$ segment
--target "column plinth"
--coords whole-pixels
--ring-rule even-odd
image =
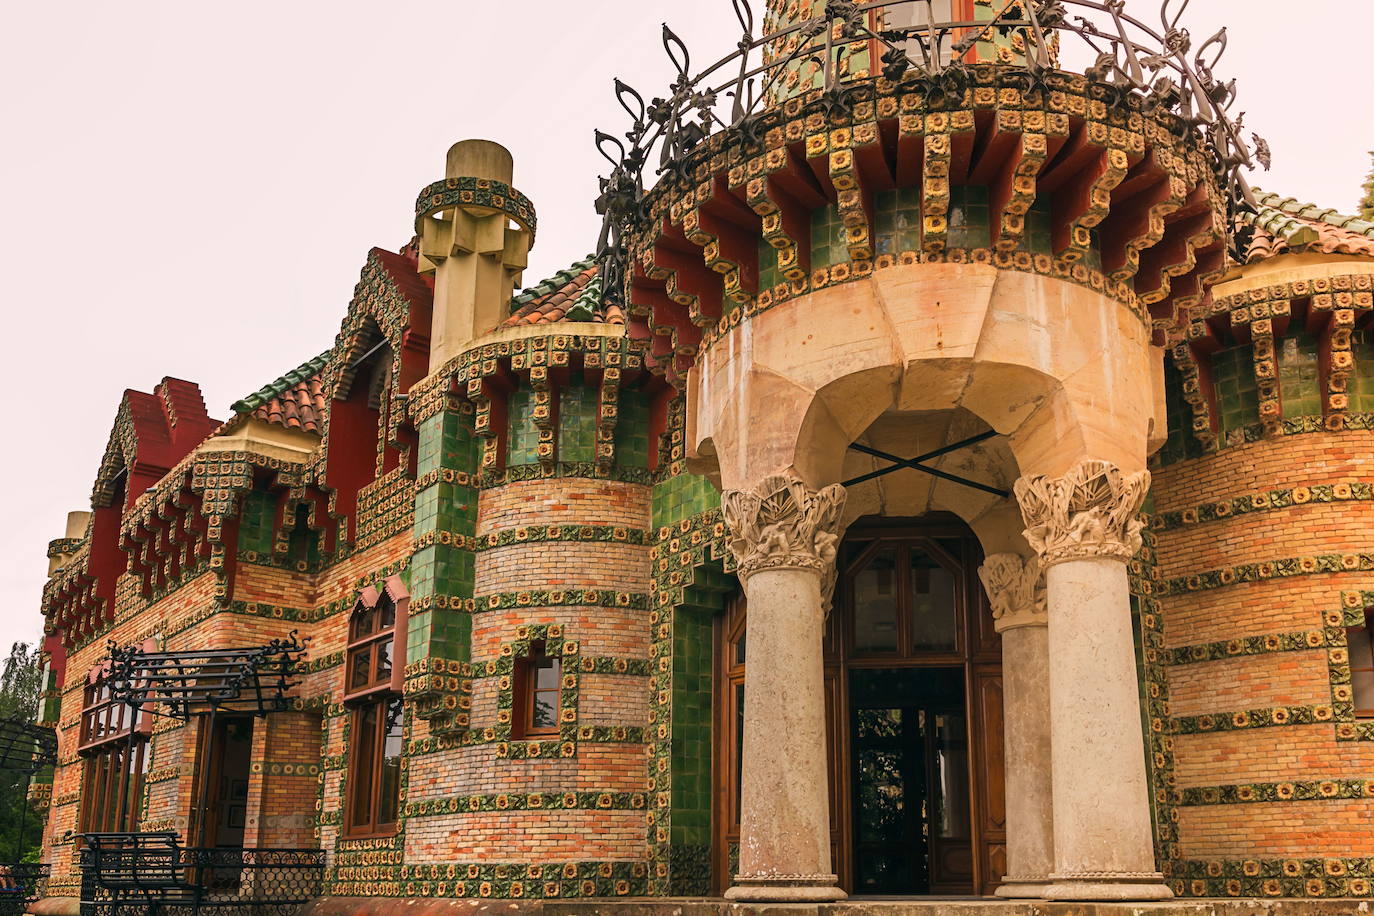
[[[1141,548],[1139,512],[1150,482],[1147,471],[1128,475],[1104,461],[1083,461],[1062,478],[1032,477],[1019,479],[1014,489],[1028,527],[1025,535],[1046,569],[1053,809],[1054,871],[1043,896],[1052,900],[1159,900],[1173,895],[1156,869],[1126,564]]]
[[[1007,873],[995,895],[1013,899],[1041,899],[1050,885],[1054,862],[1048,624],[1044,578],[1039,560],[1009,553],[988,556],[979,572],[990,602],[996,628],[1002,636],[1007,845]]]
[[[838,521],[845,494],[837,485],[815,492],[793,477],[771,477],[752,488],[725,492],[722,509],[748,601],[739,873],[725,896],[735,901],[822,902],[845,898],[831,865],[822,642],[824,620],[833,583]]]

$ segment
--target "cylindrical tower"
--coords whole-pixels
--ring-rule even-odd
[[[1370,830],[1374,793],[1367,778],[1374,763],[1374,665],[1369,639],[1374,569],[1369,532],[1374,521],[1370,490],[1374,363],[1368,329],[1374,304],[1374,225],[1273,195],[1260,195],[1258,212],[1249,220],[1255,236],[1239,265],[1173,329],[1166,374],[1170,427],[1154,476],[1151,597],[1145,603],[1150,715],[1162,840],[1175,894],[1193,896],[1363,897],[1371,892],[1364,859],[1374,853]]]

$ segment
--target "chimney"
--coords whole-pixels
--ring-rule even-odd
[[[90,511],[73,511],[68,513],[64,538],[50,542],[48,550],[48,573],[50,577],[58,570],[67,566],[80,543],[86,536],[88,526],[91,516]]]
[[[429,370],[433,373],[462,350],[467,343],[493,329],[508,315],[511,296],[525,266],[534,240],[535,214],[531,201],[512,187],[513,161],[510,152],[495,142],[475,139],[458,142],[447,151],[446,178],[424,189],[417,204],[417,233],[420,238],[419,272],[434,275],[434,303]]]

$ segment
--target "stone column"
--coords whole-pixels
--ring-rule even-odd
[[[1060,478],[1024,477],[1014,487],[1027,526],[1025,536],[1046,569],[1049,634],[1053,823],[1055,870],[1044,896],[1053,900],[1158,900],[1173,896],[1155,867],[1152,830],[1129,599],[1127,563],[1141,548],[1139,512],[1150,482],[1147,471],[1127,475],[1107,462],[1085,459]]]
[[[823,624],[834,582],[838,521],[846,494],[837,484],[815,492],[793,476],[773,476],[745,489],[724,492],[721,506],[729,532],[729,544],[748,598],[747,660],[743,740],[740,869],[726,898],[751,901],[830,901],[844,898],[831,864],[822,644]]]
[[[979,572],[990,601],[997,631],[1002,634],[1006,774],[1007,864],[1008,872],[996,893],[999,897],[1033,899],[1044,897],[1054,865],[1048,623],[1044,579],[1040,559],[1005,553],[988,556]]]

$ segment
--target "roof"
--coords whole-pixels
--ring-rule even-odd
[[[237,414],[251,414],[254,418],[292,429],[299,429],[317,434],[322,433],[321,423],[325,407],[325,397],[320,377],[331,351],[326,351],[287,373],[250,395],[234,403],[231,408]]]
[[[1347,215],[1256,189],[1255,194],[1259,206],[1256,214],[1247,218],[1255,227],[1254,235],[1247,249],[1245,261],[1251,263],[1284,254],[1310,251],[1331,254],[1374,256],[1374,222]]]
[[[621,308],[613,305],[603,311],[601,300],[601,287],[598,264],[592,255],[560,271],[550,278],[512,297],[512,314],[499,326],[504,327],[518,327],[571,321],[605,323],[623,325],[625,321]]]

